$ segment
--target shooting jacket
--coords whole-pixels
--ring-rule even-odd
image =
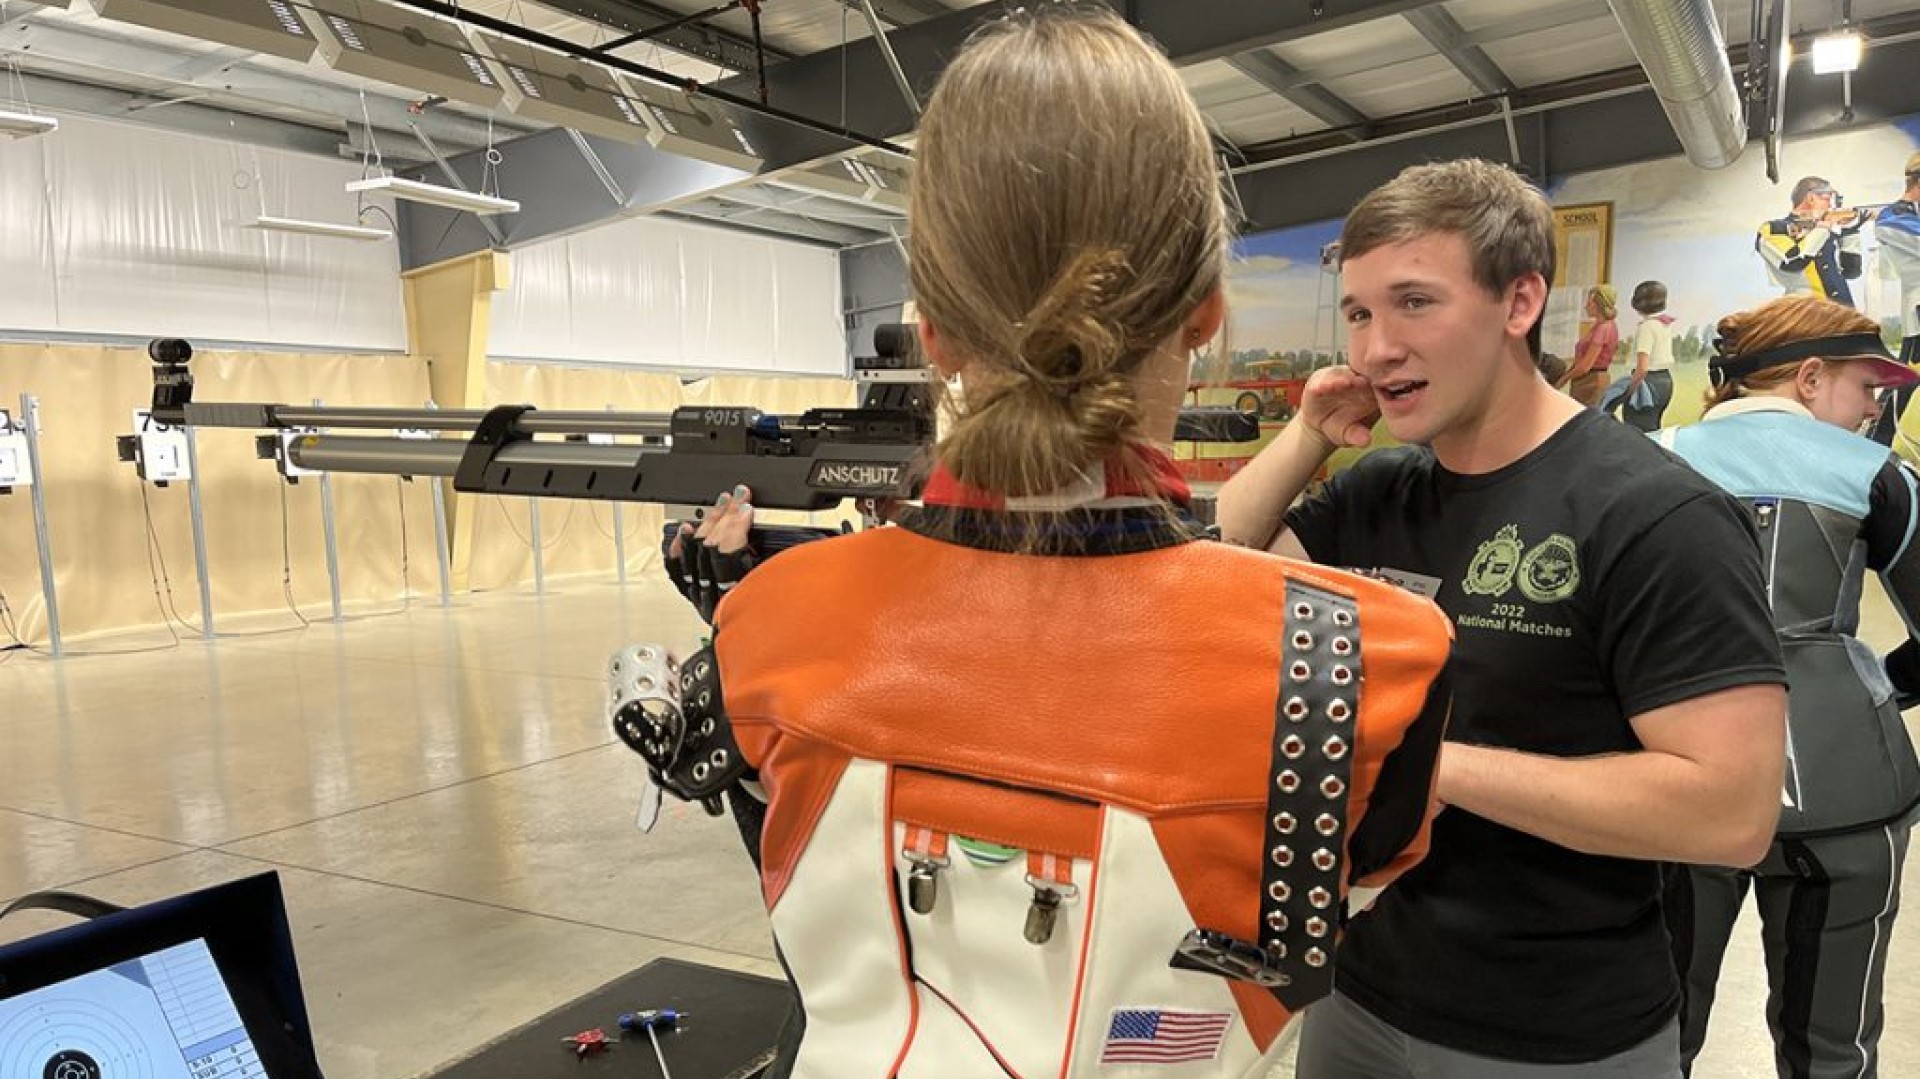
[[[757,567],[719,607],[714,646],[735,739],[769,796],[759,853],[772,926],[806,1014],[793,1075],[813,1079],[1101,1076],[1264,1076],[1290,1014],[1329,990],[1349,886],[1385,884],[1425,854],[1433,774],[1448,709],[1441,674],[1452,640],[1446,618],[1432,602],[1371,579],[1206,541],[1152,500],[1096,490],[1079,502],[1073,553],[1043,556],[1008,551],[1007,514],[937,476],[925,507],[895,526],[803,545]],[[1248,951],[1265,960],[1264,981],[1245,976]],[[1225,948],[1185,947],[1200,929]]]

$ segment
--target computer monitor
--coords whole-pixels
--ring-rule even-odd
[[[25,1079],[320,1079],[277,874],[265,874],[94,919],[0,948],[0,1077]]]

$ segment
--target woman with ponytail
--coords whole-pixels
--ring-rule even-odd
[[[1439,682],[1451,634],[1434,604],[1380,582],[1208,541],[1169,452],[1191,355],[1220,331],[1229,227],[1209,130],[1171,63],[1109,9],[1053,5],[988,26],[954,59],[926,107],[917,142],[908,256],[924,351],[952,384],[948,422],[922,502],[889,526],[804,544],[749,565],[750,492],[726,499],[671,557],[707,566],[718,602],[712,651],[687,660],[686,730],[730,731],[732,742],[691,764],[704,780],[731,774],[766,800],[732,798],[759,865],[777,942],[804,1011],[804,1034],[785,1045],[781,1069],[835,1079],[1092,1076],[1172,1063],[1182,1075],[1263,1077],[1280,1054],[1279,1033],[1295,1012],[1330,992],[1344,896],[1352,884],[1384,885],[1422,855],[1447,701]],[[679,761],[634,738],[668,791],[690,790]]]

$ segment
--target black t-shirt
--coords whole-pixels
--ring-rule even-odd
[[[1437,581],[1436,600],[1453,621],[1457,640],[1450,668],[1456,701],[1449,739],[1566,758],[1642,749],[1629,720],[1635,715],[1730,687],[1786,680],[1768,610],[1755,532],[1739,504],[1643,435],[1594,412],[1583,412],[1522,459],[1489,474],[1450,473],[1426,450],[1412,447],[1371,453],[1290,512],[1286,523],[1317,563],[1424,576]],[[1372,910],[1355,918],[1339,956],[1338,989],[1415,1038],[1496,1058],[1539,1063],[1587,1062],[1621,1052],[1658,1033],[1674,1016],[1679,992],[1659,909],[1659,865],[1579,853],[1450,807],[1435,820],[1430,857],[1387,889]]]

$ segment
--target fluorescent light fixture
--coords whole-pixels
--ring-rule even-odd
[[[287,232],[360,241],[378,241],[390,239],[393,233],[388,229],[262,215],[244,227],[267,231]]]
[[[1817,74],[1833,74],[1855,71],[1859,66],[1862,58],[1864,42],[1860,35],[1852,30],[1821,35],[1812,42],[1811,54],[1813,71]]]
[[[388,176],[348,182],[345,188],[348,193],[383,193],[398,198],[483,215],[518,212],[521,206],[517,201],[399,177]]]
[[[15,139],[50,133],[58,129],[59,123],[56,117],[0,109],[0,138]]]

